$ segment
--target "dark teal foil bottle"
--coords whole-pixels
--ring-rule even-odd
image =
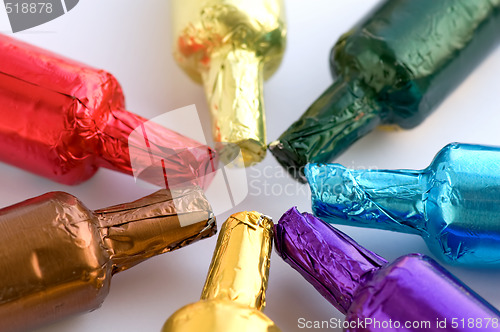
[[[402,128],[412,128],[421,123],[500,41],[500,0],[390,0],[384,2],[352,29],[341,37],[332,49],[330,65],[335,82],[315,101],[299,120],[292,124],[269,148],[276,158],[295,178],[304,181],[303,168],[308,162],[321,163],[329,162],[344,151],[354,142],[381,124],[395,124]]]
[[[426,242],[430,250],[439,258],[449,264],[469,266],[500,267],[500,147],[453,143],[442,148],[429,166],[422,170],[358,170],[348,169],[339,164],[308,164],[305,172],[311,189],[313,210],[315,215],[325,221],[332,223],[375,228],[420,235]]]

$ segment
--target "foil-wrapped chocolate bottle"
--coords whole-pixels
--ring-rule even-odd
[[[498,331],[500,327],[500,312],[432,259],[419,254],[412,254],[403,256],[390,263],[374,253],[364,248],[346,235],[319,219],[308,213],[301,214],[296,208],[292,208],[283,215],[276,226],[275,239],[277,253],[308,281],[332,304],[341,312],[346,315],[345,321],[333,322],[331,328],[343,327],[345,331],[476,331]]]
[[[279,332],[280,330],[270,319],[261,312],[265,305],[265,293],[267,285],[272,247],[273,223],[271,219],[257,212],[241,212],[232,215],[222,226],[209,270],[206,282],[203,289],[200,301],[186,306],[175,312],[164,324],[162,332],[216,332],[223,331],[254,332]]]
[[[403,128],[412,128],[421,123],[500,41],[500,0],[418,0],[389,0],[383,2],[360,22],[341,37],[332,49],[330,65],[335,81],[309,108],[300,119],[291,125],[269,148],[276,158],[295,178],[305,182],[303,168],[308,162],[321,163],[329,162],[345,150],[354,142],[382,124],[393,124]]]
[[[326,221],[354,226],[363,226],[421,235],[434,254],[446,262],[453,264],[493,266],[500,264],[500,148],[485,146],[454,143],[446,146],[437,154],[430,166],[423,170],[355,170],[347,169],[338,164],[308,164],[305,172],[311,188],[313,210],[315,215]]]
[[[236,158],[241,150],[242,160],[236,160],[236,164],[251,165],[262,160],[266,153],[266,133],[263,97],[263,81],[272,75],[277,69],[284,53],[286,32],[282,0],[173,0],[172,17],[174,32],[174,56],[181,68],[195,81],[203,84],[211,113],[213,135],[222,159],[227,162]]]
[[[125,110],[124,95],[118,82],[111,74],[0,34],[0,160],[64,184],[77,184],[90,178],[101,166],[138,177],[158,185],[171,187],[188,183],[205,187],[213,175],[216,161],[214,150],[202,144]],[[164,179],[164,168],[170,176]]]
[[[187,187],[170,191],[162,190],[133,202],[94,211],[89,210],[74,196],[61,192],[52,192],[0,210],[0,328],[1,332],[25,330],[56,321],[70,315],[93,310],[99,307],[108,293],[112,275],[129,268],[153,256],[179,248],[216,233],[216,223],[210,206],[199,187]]]

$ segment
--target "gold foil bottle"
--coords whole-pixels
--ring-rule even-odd
[[[96,309],[100,306],[108,292],[112,275],[129,268],[152,256],[180,248],[192,242],[216,234],[215,220],[209,204],[199,188],[195,187],[169,191],[162,190],[136,201],[95,211],[89,210],[74,196],[61,192],[51,192],[0,210],[0,332],[17,331],[29,329],[55,321],[70,315]]]
[[[203,84],[211,113],[214,140],[222,160],[226,162],[234,161],[241,149],[242,160],[236,160],[236,164],[248,166],[263,160],[266,153],[266,134],[263,98],[263,81],[271,76],[278,68],[284,52],[286,41],[286,31],[283,4],[282,0],[172,0],[172,16],[174,35],[174,57],[183,70],[195,81]]]
[[[203,289],[200,301],[183,307],[173,314],[166,322],[163,328],[163,332],[256,332],[276,332],[281,331],[270,319],[261,312],[265,305],[265,293],[267,285],[272,244],[273,224],[272,220],[257,212],[241,212],[232,215],[222,226],[214,253],[205,285]]]

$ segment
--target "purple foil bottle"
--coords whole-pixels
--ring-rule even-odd
[[[390,263],[374,253],[362,247],[349,237],[325,222],[308,213],[301,214],[296,208],[292,208],[283,215],[276,226],[275,239],[277,253],[307,280],[331,303],[346,316],[343,326],[345,331],[500,331],[500,312],[446,270],[431,258],[418,254],[405,255]]]

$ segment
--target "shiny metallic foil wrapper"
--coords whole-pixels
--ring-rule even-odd
[[[283,215],[276,226],[275,242],[278,254],[308,281],[332,304],[345,315],[344,331],[458,331],[498,331],[499,327],[500,312],[431,258],[418,254],[405,255],[390,263],[360,245],[343,233],[309,213],[300,213],[296,208],[292,208]],[[480,329],[476,324],[471,328],[468,322],[484,322]],[[424,322],[429,325],[420,325],[420,329],[412,324]],[[453,326],[452,322],[462,321],[466,323]]]
[[[133,202],[94,211],[89,210],[74,196],[61,192],[52,192],[0,210],[0,328],[2,332],[24,330],[44,325],[74,314],[90,311],[99,307],[108,293],[112,275],[129,268],[152,256],[177,249],[203,238],[211,236],[216,232],[215,219],[210,206],[199,186],[169,191],[162,190]]]
[[[305,172],[311,188],[313,210],[315,215],[328,222],[341,224],[376,228],[420,235],[435,255],[447,263],[470,266],[500,267],[500,147],[453,143],[442,148],[429,166],[422,170],[358,170],[348,169],[338,164],[308,164]]]
[[[238,158],[235,163],[248,166],[260,161],[266,156],[266,134],[263,98],[263,80],[271,76],[277,69],[284,53],[286,32],[283,4],[282,0],[174,0],[172,15],[174,34],[174,57],[178,63],[190,77],[204,86],[212,118],[213,135],[222,158],[226,163]],[[241,149],[241,158],[237,157]]]
[[[241,212],[232,215],[222,226],[209,270],[208,276],[199,301],[181,308],[168,319],[163,328],[162,332],[213,332],[228,331],[249,332],[270,331],[279,332],[279,328],[266,316],[261,311],[265,305],[265,293],[267,286],[272,246],[273,228],[273,223],[271,219],[257,212]]]
[[[308,163],[324,163],[332,161],[356,141],[381,124],[394,125],[407,129],[415,127],[427,118],[438,106],[500,42],[500,0],[388,0],[380,2],[376,8],[351,29],[340,37],[332,49],[330,63],[332,74],[336,80],[278,139],[269,145],[271,152],[293,177],[304,182],[304,166]]]
[[[205,187],[212,178],[216,163],[215,151],[204,145],[134,114],[124,110],[124,96],[117,80],[110,74],[0,34],[0,160],[64,184],[77,184],[90,178],[101,166],[135,176],[164,187],[183,186],[188,183]]]

